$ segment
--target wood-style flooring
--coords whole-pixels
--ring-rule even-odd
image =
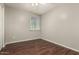
[[[74,51],[70,49],[60,46],[50,42],[46,41],[42,39],[35,39],[37,40],[33,40],[21,42],[14,43],[6,45],[6,47],[5,47],[0,51],[1,53],[0,54],[3,55],[79,55],[79,52]]]

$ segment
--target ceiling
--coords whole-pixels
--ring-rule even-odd
[[[25,10],[30,11],[30,12],[35,13],[39,15],[41,15],[50,11],[50,10],[56,8],[54,7],[65,6],[79,6],[79,3],[5,3],[5,6],[12,7]],[[36,5],[35,6],[35,4],[36,4]],[[37,6],[37,4],[38,4],[38,5]]]
[[[41,15],[47,12],[53,8],[55,7],[55,5],[51,3],[38,3],[38,5],[36,5],[32,3],[6,3],[5,5],[10,7],[14,7],[20,9],[26,10],[37,14],[40,15]]]

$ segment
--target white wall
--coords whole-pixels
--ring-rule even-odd
[[[4,32],[3,28],[4,30],[4,26],[3,23],[4,25],[3,21],[4,23],[3,18],[4,16],[3,15],[4,9],[3,4],[0,4],[0,51],[3,46],[4,36]]]
[[[41,38],[42,35],[42,39],[43,38],[46,40],[54,42],[65,45],[66,46],[71,47],[71,48],[79,50],[79,45],[78,47],[79,43],[79,6],[60,6],[58,7],[57,7],[49,12],[50,13],[47,13],[41,16],[41,23],[42,21],[41,26],[41,31],[29,31],[29,25],[28,20],[29,22],[29,18],[31,15],[35,15],[35,14],[28,12],[13,8],[7,7],[5,9],[5,43],[8,43],[20,41],[24,41],[32,39]],[[40,34],[40,32],[41,33],[41,37]]]
[[[29,30],[29,20],[30,20],[30,17],[31,15],[36,15],[27,11],[21,10],[15,8],[7,7],[7,6],[5,7],[5,42],[7,44],[7,43],[19,42],[19,41],[26,41],[26,40],[37,39],[37,38],[40,38],[40,31],[38,30],[37,31],[31,31]],[[37,15],[36,16],[37,16]]]
[[[52,10],[48,13],[47,13],[42,16],[42,21],[41,19],[42,23],[42,38],[46,39],[47,40],[52,42],[56,42],[56,43],[64,45],[74,49],[79,50],[79,5],[76,6],[72,5],[74,6],[70,5],[72,6],[59,6]]]

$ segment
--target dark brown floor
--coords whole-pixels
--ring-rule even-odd
[[[79,53],[69,49],[63,47],[49,42],[41,39],[36,39],[38,40],[34,40],[22,42],[15,43],[6,45],[6,47],[1,50],[1,54],[4,55],[79,55]]]

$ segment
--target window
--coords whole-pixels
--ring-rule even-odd
[[[40,16],[31,16],[30,21],[30,30],[40,30]]]

